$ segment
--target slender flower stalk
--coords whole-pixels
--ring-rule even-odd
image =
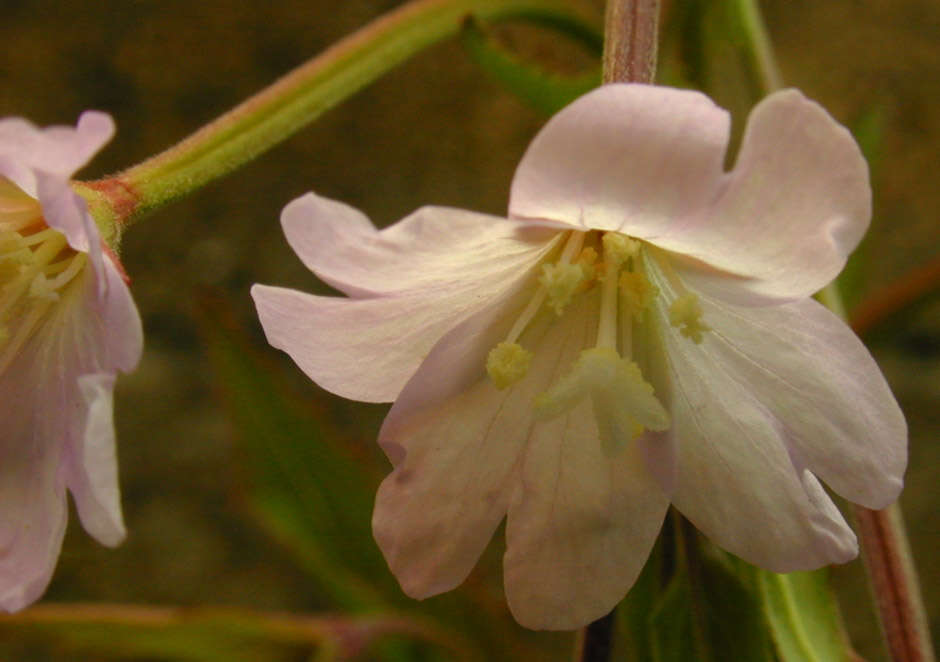
[[[659,0],[609,0],[605,18],[605,34],[603,68],[603,79],[605,83],[618,82],[629,82],[652,83],[655,78],[658,43]]]
[[[605,18],[605,36],[603,60],[603,83],[629,82],[652,83],[655,79],[658,43],[659,0],[608,0]],[[583,628],[576,642],[576,659],[582,662],[602,662],[610,659],[614,629],[612,624],[614,620],[611,614]]]
[[[77,185],[77,190],[86,197],[93,215],[115,226],[129,225],[146,214],[188,194],[253,160],[374,80],[422,50],[458,32],[464,19],[471,14],[483,20],[521,19],[561,26],[578,35],[593,32],[592,16],[563,0],[414,0],[381,17],[337,43],[173,147],[111,178]]]
[[[920,593],[919,584],[899,506],[896,502],[882,510],[872,510],[853,503],[853,509],[858,525],[862,555],[878,610],[879,619],[892,660],[896,662],[929,662],[935,659],[925,611]],[[762,92],[765,96],[781,88],[783,79],[776,64],[771,43],[756,0],[737,0],[736,5],[746,36],[748,50],[752,57],[752,67]],[[834,280],[816,295],[821,303],[845,320],[848,316],[837,285]]]

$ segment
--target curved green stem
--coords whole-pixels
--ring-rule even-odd
[[[242,166],[313,121],[324,112],[418,52],[458,32],[464,19],[472,15],[483,20],[522,19],[559,27],[581,37],[594,29],[591,16],[565,0],[414,0],[381,17],[336,44],[168,150],[108,179],[77,184],[75,189],[88,200],[91,211],[102,226],[116,226],[109,238],[147,213],[184,196]]]

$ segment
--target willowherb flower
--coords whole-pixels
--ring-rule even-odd
[[[809,296],[836,276],[870,223],[868,168],[850,134],[817,105],[793,90],[773,94],[753,109],[733,171],[722,169],[729,135],[729,115],[698,92],[622,84],[602,87],[564,109],[537,135],[516,171],[507,219],[453,209],[428,207],[379,232],[357,210],[310,194],[289,204],[281,217],[289,243],[310,269],[349,298],[320,297],[257,284],[252,291],[268,341],[287,352],[318,385],[347,398],[394,402],[378,438],[395,468],[378,489],[373,521],[375,538],[406,593],[419,599],[455,588],[467,576],[502,518],[507,517],[504,580],[510,609],[521,624],[535,628],[576,628],[607,613],[632,585],[650,551],[670,502],[717,545],[771,571],[787,572],[847,561],[857,555],[857,541],[818,479],[849,500],[880,509],[898,497],[906,461],[906,423],[872,357],[843,323]]]
[[[116,545],[126,535],[120,507],[112,412],[112,394],[116,371],[134,368],[141,354],[142,336],[139,316],[115,258],[101,243],[99,232],[82,199],[71,189],[69,178],[109,140],[114,130],[110,116],[86,111],[75,126],[40,129],[19,118],[0,119],[0,608],[13,612],[41,596],[55,568],[67,522],[66,488],[72,493],[83,528],[105,545]]]

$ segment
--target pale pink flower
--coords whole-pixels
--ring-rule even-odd
[[[66,487],[72,493],[83,528],[105,545],[116,545],[126,536],[120,506],[112,411],[112,394],[116,371],[134,368],[141,353],[142,335],[139,316],[116,260],[102,247],[99,232],[82,199],[71,190],[69,179],[112,137],[113,120],[103,113],[85,112],[76,126],[40,129],[19,118],[0,119],[0,608],[14,612],[40,597],[54,570],[67,522]]]
[[[349,298],[320,297],[256,284],[252,291],[269,343],[286,351],[321,386],[344,397],[373,402],[394,401],[378,439],[395,468],[379,487],[373,521],[375,538],[406,593],[419,599],[452,589],[465,579],[501,520],[507,517],[504,580],[510,609],[521,624],[534,628],[573,629],[607,613],[632,586],[657,536],[670,502],[719,546],[771,571],[786,572],[848,561],[857,554],[857,540],[817,478],[847,499],[871,508],[883,508],[898,496],[906,463],[906,427],[902,414],[869,352],[838,318],[809,297],[838,274],[870,222],[870,192],[866,165],[850,134],[817,105],[793,90],[772,94],[752,111],[734,170],[723,171],[730,116],[698,92],[624,84],[601,87],[559,112],[533,141],[515,174],[507,219],[454,209],[427,207],[381,232],[352,208],[310,194],[287,205],[281,218],[289,243],[310,269]]]

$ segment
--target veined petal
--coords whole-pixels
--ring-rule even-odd
[[[49,404],[40,395],[38,385],[27,382],[8,370],[0,374],[0,400],[7,407],[0,422],[0,501],[3,505],[3,515],[0,519],[0,609],[10,612],[19,610],[33,602],[43,593],[51,578],[65,533],[67,518],[65,486],[59,473],[63,448],[57,435],[62,432],[61,425],[64,412],[51,408],[47,411],[42,405]],[[51,401],[55,406],[62,403]]]
[[[67,288],[48,316],[0,372],[0,402],[4,403],[4,416],[0,419],[3,475],[0,481],[6,513],[0,533],[0,588],[7,596],[0,604],[10,610],[19,609],[37,598],[48,584],[60,547],[66,519],[65,488],[72,489],[80,515],[89,532],[105,544],[116,544],[124,535],[116,478],[110,402],[114,371],[129,357],[109,344],[111,336],[125,330],[112,325],[116,320],[107,303],[99,301],[96,274],[87,266]]]
[[[396,466],[379,488],[373,520],[374,535],[390,567],[407,594],[420,599],[457,587],[471,570],[504,515],[518,479],[520,456],[535,432],[533,400],[566,369],[565,362],[575,358],[590,334],[583,316],[567,316],[560,321],[548,311],[540,315],[520,340],[532,349],[534,357],[527,376],[509,389],[500,391],[487,379],[483,366],[491,342],[500,335],[491,328],[491,310],[483,311],[459,326],[439,343],[394,405],[380,433],[380,442]],[[471,361],[477,365],[475,382],[462,389],[445,389],[449,394],[430,402],[421,397],[430,382],[452,355],[453,347],[463,347],[466,352],[456,357],[456,371],[469,374]]]
[[[716,544],[748,561],[775,572],[805,570],[848,561],[857,554],[856,538],[808,468],[798,465],[788,451],[785,431],[773,411],[773,402],[763,402],[747,379],[726,363],[714,344],[719,342],[710,331],[698,345],[668,327],[667,306],[659,298],[651,311],[660,318],[669,372],[668,391],[660,394],[672,415],[673,425],[664,435],[673,448],[675,483],[672,490],[672,503]],[[647,272],[668,299],[676,297],[667,280],[650,260]]]
[[[604,452],[588,398],[562,416],[535,426],[528,442],[521,477],[508,512],[507,549],[504,561],[504,579],[509,606],[519,624],[533,629],[574,630],[607,614],[621,600],[639,575],[662,525],[669,502],[646,467],[637,445],[629,443],[612,455]]]
[[[361,212],[347,205],[309,193],[287,205],[280,218],[289,244],[307,266],[326,282],[352,297],[434,290],[443,294],[450,290],[463,290],[481,281],[502,279],[529,266],[542,255],[545,246],[558,232],[542,228],[527,228],[503,218],[457,209],[441,207],[423,207],[387,229],[377,230]]]
[[[905,420],[881,372],[864,346],[845,324],[816,301],[808,299],[784,305],[753,308],[736,307],[702,297],[704,313],[715,338],[706,349],[714,361],[721,363],[750,389],[777,420],[776,425],[797,465],[808,467],[841,496],[871,509],[881,509],[893,502],[901,491],[907,459],[907,432]]]
[[[367,402],[385,402],[395,400],[404,385],[415,373],[436,342],[462,320],[523,282],[534,280],[532,270],[543,256],[553,249],[557,241],[553,238],[537,247],[529,247],[524,265],[437,288],[429,286],[389,296],[361,299],[314,296],[283,288],[255,285],[251,291],[269,344],[287,352],[307,375],[325,389],[344,397]]]
[[[723,160],[729,134],[729,116],[702,93],[636,84],[609,84],[590,92],[555,115],[533,140],[518,167],[512,185],[509,208],[510,217],[543,220],[584,229],[613,230],[654,242],[702,211],[710,203],[723,175]]]
[[[21,118],[5,118],[0,121],[0,175],[7,177],[31,196],[39,199],[37,176],[40,172],[55,175],[66,180],[83,165],[110,139],[114,132],[114,122],[108,114],[95,111],[87,111],[80,116],[76,127],[64,126],[54,126],[41,129]]]
[[[323,388],[343,397],[366,402],[389,402],[395,399],[407,381],[415,372],[430,349],[466,312],[466,308],[449,309],[423,294],[373,299],[351,299],[317,296],[284,288],[255,285],[250,290],[269,344],[286,352],[309,377]]]
[[[866,162],[848,130],[836,122],[825,110],[793,89],[772,94],[752,110],[734,170],[728,174],[721,192],[705,216],[674,233],[652,241],[658,245],[702,261],[714,269],[691,268],[684,272],[686,279],[699,290],[734,303],[743,304],[806,298],[836,277],[868,227],[871,214],[871,193]]]
[[[87,413],[84,432],[69,457],[71,463],[69,488],[73,495],[79,517],[85,530],[103,544],[112,547],[122,542],[126,534],[121,510],[115,435],[113,420],[113,391],[115,378],[113,374],[82,375],[78,380],[78,385]]]

